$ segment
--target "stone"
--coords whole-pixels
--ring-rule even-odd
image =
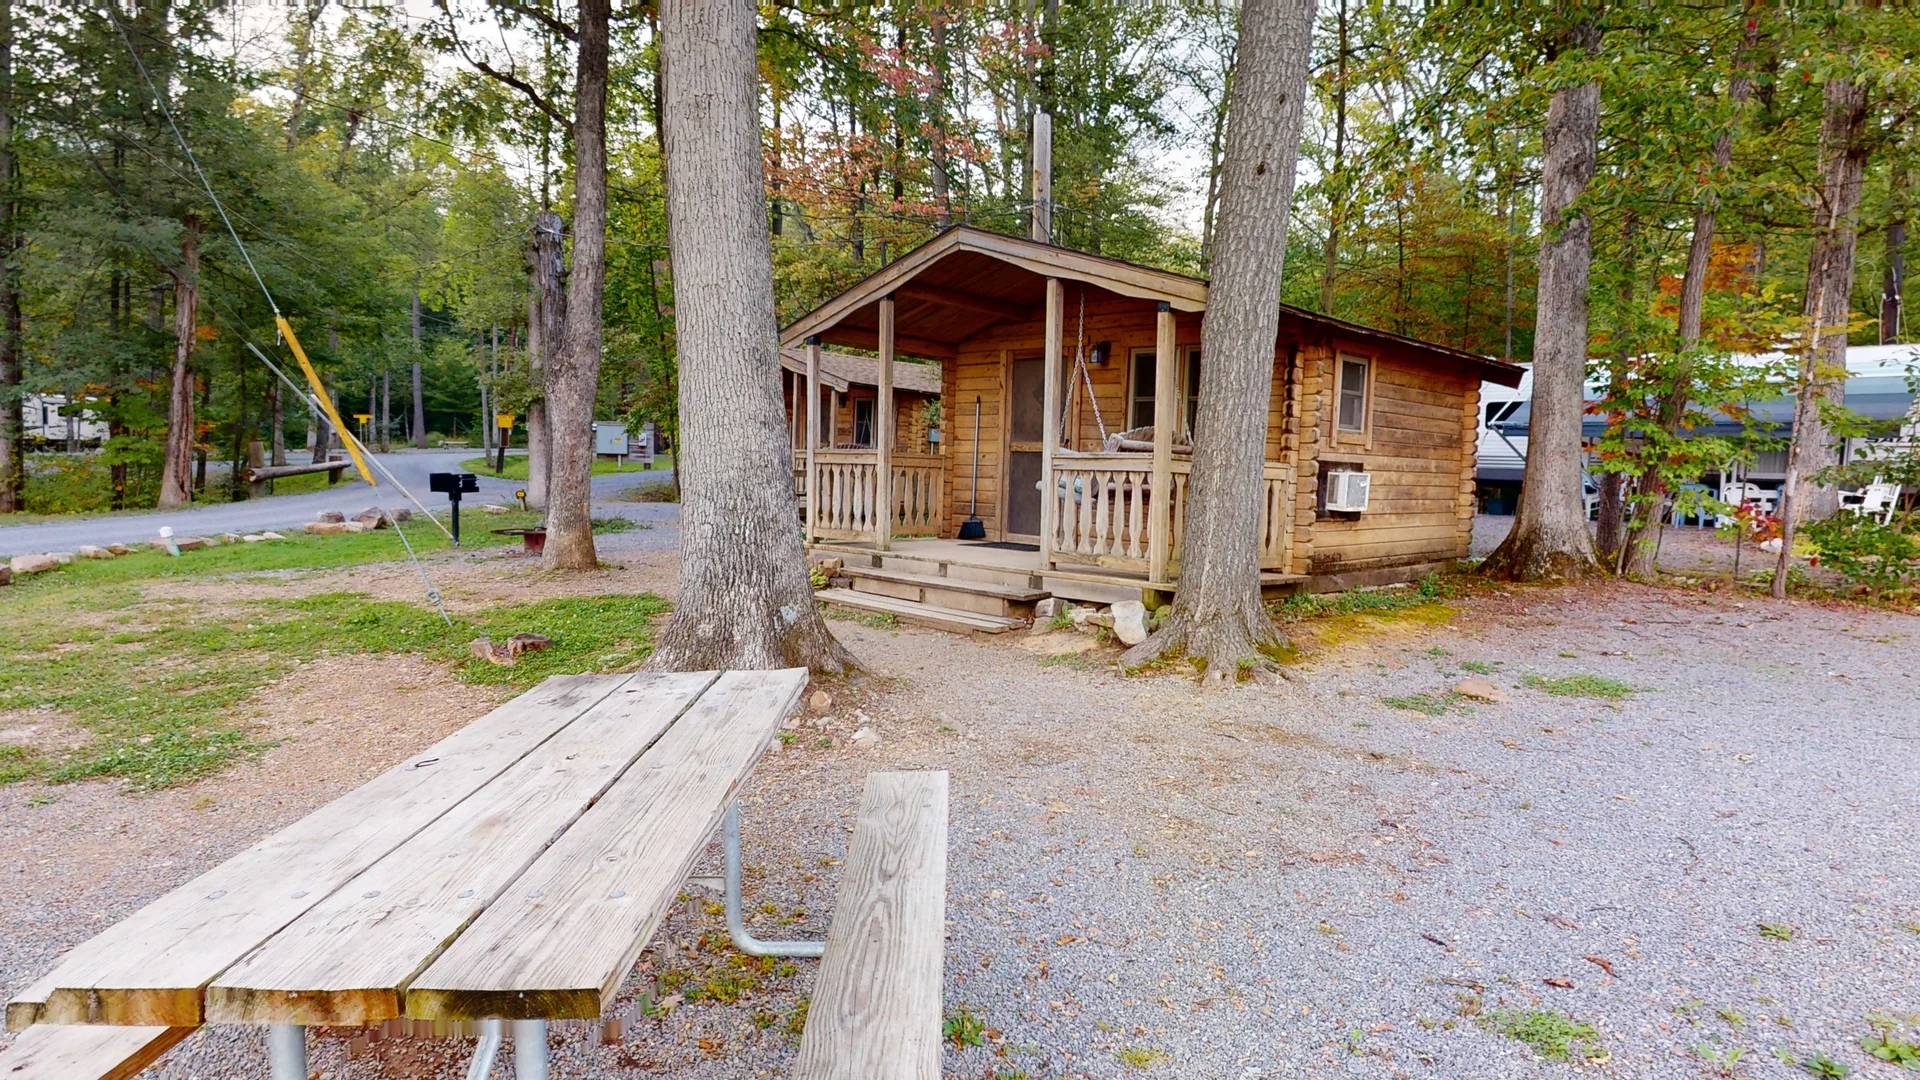
[[[836,557],[822,558],[819,564],[821,571],[830,576],[838,573],[844,568],[844,560]]]
[[[307,523],[303,528],[304,533],[316,535],[326,535],[343,534],[349,531],[348,525],[343,521],[316,521]]]
[[[319,522],[340,523],[346,520],[345,515],[339,511],[323,511],[316,515],[315,521]]]
[[[853,736],[851,740],[854,745],[861,749],[871,749],[879,745],[882,740],[878,732],[871,726],[861,727]]]
[[[219,538],[221,543],[226,544],[232,544],[240,542],[242,538],[239,534],[228,532],[220,534]]]
[[[260,534],[262,539],[271,541],[276,540],[285,540],[286,536],[273,531],[268,531]]]
[[[63,566],[68,565],[75,561],[77,555],[73,552],[59,551],[47,553],[47,557],[54,559],[59,565]]]
[[[364,533],[373,531],[373,527],[361,521],[355,520],[342,523],[344,527],[344,531],[348,533]]]
[[[265,538],[262,534],[246,534],[241,537],[242,541],[248,544],[262,542]]]
[[[1068,605],[1067,601],[1062,598],[1049,596],[1037,602],[1035,606],[1035,618],[1036,624],[1043,624],[1049,622],[1065,611]]]
[[[378,507],[370,507],[355,515],[351,521],[364,525],[368,530],[384,527],[387,523],[386,512]]]
[[[510,512],[508,507],[496,504],[482,504],[481,509],[484,513],[491,514],[505,514]]]
[[[1080,625],[1111,629],[1115,623],[1111,612],[1091,612]]]
[[[1072,625],[1078,628],[1085,627],[1097,613],[1096,608],[1069,604],[1066,609],[1066,613]]]
[[[105,548],[93,545],[81,545],[76,550],[75,554],[81,559],[110,559],[114,557],[113,553]]]
[[[832,696],[826,690],[815,690],[808,698],[808,708],[817,713],[824,713],[831,709],[833,702]]]
[[[106,549],[112,554],[116,556],[123,556],[132,553],[133,549],[127,545],[117,543],[108,545]]]
[[[11,575],[22,576],[50,571],[58,568],[61,564],[49,555],[41,554],[13,556],[9,564]]]
[[[485,636],[470,642],[470,653],[473,657],[484,660],[499,666],[514,666],[517,662],[517,656],[506,643],[495,643]]]
[[[0,564],[0,586],[10,585],[12,581],[12,571],[10,565],[4,564]]]
[[[1509,696],[1504,690],[1487,679],[1474,677],[1461,680],[1453,688],[1453,692],[1467,698],[1494,703],[1503,703],[1509,701]]]
[[[1126,646],[1136,645],[1146,640],[1148,633],[1146,607],[1140,600],[1120,601],[1112,606],[1111,613],[1115,635]]]
[[[512,635],[507,642],[507,647],[512,656],[516,658],[525,653],[544,651],[552,646],[552,639],[544,635],[533,633],[523,632]]]
[[[175,538],[174,542],[177,548],[183,552],[213,546],[212,542],[208,538],[195,536]]]
[[[396,522],[409,522],[413,520],[413,515],[411,509],[407,507],[398,507],[389,509],[390,520]]]

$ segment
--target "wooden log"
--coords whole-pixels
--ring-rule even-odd
[[[331,473],[336,480],[343,470],[352,467],[351,461],[337,460],[298,465],[250,467],[243,472],[242,479],[250,483],[259,482],[285,477],[325,472]]]

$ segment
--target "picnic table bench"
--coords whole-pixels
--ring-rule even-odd
[[[824,957],[795,1073],[802,1078],[938,1077],[947,790],[945,773],[877,773],[869,778],[827,942],[757,942],[740,919],[737,791],[806,686],[806,671],[557,676],[163,897],[67,953],[53,971],[7,1002],[7,1027],[24,1033],[0,1058],[0,1080],[131,1076],[204,1022],[267,1025],[273,1080],[306,1080],[306,1026],[375,1026],[397,1019],[480,1022],[476,1070],[498,1050],[505,1022],[512,1021],[517,1077],[546,1077],[548,1020],[601,1018],[716,829],[723,827],[729,924],[742,950]]]

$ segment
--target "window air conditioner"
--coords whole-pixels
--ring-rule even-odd
[[[1326,500],[1326,510],[1340,512],[1365,512],[1368,507],[1370,484],[1369,474],[1361,471],[1343,470],[1330,470],[1327,475]]]

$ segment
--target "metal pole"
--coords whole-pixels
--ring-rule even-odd
[[[308,1080],[306,1037],[304,1026],[295,1024],[274,1024],[269,1026],[268,1039],[268,1050],[272,1080]]]
[[[481,1020],[481,1035],[467,1074],[467,1080],[488,1080],[492,1070],[502,1039],[502,1021],[498,1019]]]
[[[723,822],[724,884],[725,909],[729,932],[736,947],[746,955],[816,958],[823,957],[826,943],[818,941],[760,941],[746,931],[742,915],[741,866],[741,846],[739,826],[739,806],[737,801],[729,806]]]
[[[515,1019],[513,1023],[515,1078],[519,1080],[549,1080],[547,1031],[548,1025],[545,1019]]]

